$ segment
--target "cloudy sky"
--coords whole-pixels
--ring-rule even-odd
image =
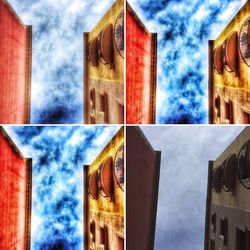
[[[207,110],[207,40],[216,38],[246,1],[247,0],[212,0],[208,1],[200,0],[128,0],[150,30],[158,33],[158,79],[157,102],[157,123],[207,123],[208,119]],[[32,110],[31,119],[32,123],[83,123],[83,32],[91,30],[112,4],[115,0],[98,1],[94,0],[8,0],[24,22],[33,26],[33,47]]]
[[[147,26],[151,32],[158,32],[158,78],[157,101],[157,123],[208,123],[207,99],[208,65],[208,39],[215,39],[219,35],[229,22],[246,2],[246,0],[162,0],[129,0],[129,2],[136,11]]]
[[[65,123],[67,124],[83,122],[83,32],[90,31],[109,8],[112,4],[113,0],[98,1],[93,0],[8,0],[25,24],[33,25],[33,41],[32,100],[31,105],[32,109],[31,118],[32,123],[46,124]]]
[[[91,163],[118,130],[118,127],[92,127],[94,126],[76,127],[10,127],[4,126],[8,133],[26,157],[31,157],[33,160],[33,174],[32,223],[31,250],[82,250],[83,244],[83,165]]]
[[[143,131],[155,150],[159,150],[162,152],[161,163],[161,170],[156,233],[155,250],[199,250],[204,249],[205,206],[207,182],[208,164],[208,160],[215,160],[245,127],[239,126],[225,127],[221,126],[170,126],[168,127],[142,127]]]

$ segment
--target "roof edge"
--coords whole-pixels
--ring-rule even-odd
[[[219,39],[222,33],[226,31],[228,27],[234,20],[244,8],[247,8],[248,0],[246,0],[246,1],[242,6],[240,9],[233,17],[227,24],[223,30],[221,33],[220,31],[220,34],[215,38],[217,39],[211,41],[215,41]]]
[[[127,0],[126,3],[126,10],[127,10],[131,13],[138,24],[142,27],[145,32],[150,33],[146,26],[145,25],[136,13],[128,2]]]
[[[4,126],[0,126],[0,132],[8,141],[11,146],[17,154],[21,157],[26,160],[30,160],[32,158],[25,158],[21,151],[20,150],[11,138],[3,127]]]
[[[19,22],[20,24],[26,27],[28,25],[25,25],[19,16],[11,5],[7,0],[2,0],[3,3],[7,6],[11,13],[13,13],[16,18]]]

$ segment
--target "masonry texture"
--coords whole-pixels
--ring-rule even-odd
[[[18,149],[2,127],[0,127],[0,146],[1,150],[0,155],[0,166],[1,164],[0,181],[1,185],[0,190],[0,249],[13,249],[28,250],[30,249],[31,207],[31,189],[32,185],[31,174],[31,159],[24,158]]]
[[[146,124],[155,123],[156,107],[156,91],[157,47],[157,34],[149,32],[142,22],[127,2],[126,9],[126,122],[129,124]]]
[[[87,124],[120,124],[124,122],[124,0],[117,0],[90,33],[84,33],[84,122]]]
[[[93,162],[91,165],[84,167],[84,184],[85,182],[84,191],[84,243],[85,249],[121,250],[124,250],[124,190],[125,186],[124,179],[124,131],[123,126],[106,146]]]
[[[32,33],[32,27],[24,25],[6,0],[0,0],[0,74],[0,84],[1,88],[0,103],[0,123],[5,124],[30,123],[30,95],[31,73]]]
[[[215,161],[209,161],[207,194],[206,215],[205,238],[205,250],[225,249],[244,250],[250,249],[250,202],[249,198],[250,192],[250,141],[250,128],[246,127],[242,132],[225,150]]]
[[[249,86],[250,74],[250,6],[248,0],[244,6],[215,41],[209,41],[209,119],[210,123],[223,124],[250,124],[250,90]]]

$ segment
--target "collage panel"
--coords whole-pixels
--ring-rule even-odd
[[[1,57],[0,61],[2,94],[0,98],[1,109],[0,118],[1,124],[122,124],[228,124],[248,124],[248,94],[249,64],[248,56],[250,48],[249,43],[249,1],[244,0],[238,1],[232,0],[231,5],[220,2],[205,3],[201,2],[189,6],[187,13],[183,12],[187,0],[180,2],[158,3],[157,1],[141,0],[126,1],[122,0],[109,1],[95,10],[92,3],[83,2],[78,6],[77,2],[69,4],[66,0],[61,7],[46,0],[40,0],[28,7],[29,0],[19,3],[14,0],[1,0]],[[63,18],[60,11],[64,13]]]
[[[147,243],[146,247],[130,247],[126,249],[157,249],[162,250],[167,249],[174,250],[189,249],[196,250],[203,249],[207,250],[216,249],[249,249],[249,230],[250,226],[249,215],[249,205],[250,172],[249,151],[250,127],[238,126],[157,126],[153,127],[141,126],[140,130],[148,140],[147,146],[161,152],[158,204],[156,221],[150,224],[151,230],[155,227],[155,239],[153,247]],[[140,173],[141,179],[147,178],[147,173],[152,176],[152,169],[148,168],[149,162],[149,155],[144,153],[141,157],[141,161],[145,160],[144,168]],[[143,228],[138,233],[138,239],[127,230],[127,245],[133,246],[134,242],[140,242],[139,236],[148,231]],[[130,165],[127,164],[127,197],[134,196],[130,187],[129,170]],[[129,136],[127,131],[127,152],[130,144],[134,139],[129,142]],[[148,185],[144,188],[146,193],[152,183],[148,180]],[[147,195],[148,204],[151,204],[152,195]],[[127,223],[135,223],[130,220],[127,212]],[[127,199],[127,211],[131,205]],[[131,156],[127,153],[127,162]],[[139,181],[136,190],[141,187]],[[157,164],[153,168],[157,171]],[[137,149],[137,153],[142,152]],[[150,238],[145,237],[145,241]]]
[[[250,126],[249,86],[250,70],[250,0],[177,1],[135,0],[52,0],[0,0],[0,167],[0,250],[125,250],[187,250],[250,250],[249,192],[250,186]]]
[[[32,25],[25,25],[8,2],[1,0],[0,3],[0,35],[0,84],[1,88],[0,103],[1,108],[0,111],[0,124],[21,124],[30,123],[31,101],[31,81],[32,59]]]
[[[250,63],[250,44],[249,40],[250,34],[250,6],[248,1],[240,10],[219,36],[216,40],[209,41],[209,122],[213,124],[249,124],[250,110],[248,93],[249,95]]]
[[[101,126],[5,126],[0,128],[0,154],[1,172],[0,176],[1,184],[0,195],[1,199],[0,208],[1,219],[0,224],[0,249],[108,249],[124,249],[124,241],[125,237],[124,228],[125,195],[124,156],[124,128],[116,126],[109,127]]]
[[[125,79],[124,74],[124,63],[125,65],[124,52],[124,0],[117,0],[114,3],[96,25],[89,33],[85,32],[84,35],[84,124],[124,124],[124,83]]]
[[[2,185],[1,192],[1,238],[0,245],[2,249],[62,249],[167,249],[202,249],[218,249],[225,246],[231,249],[248,249],[249,209],[248,194],[250,176],[249,171],[249,150],[250,128],[241,126],[154,126],[129,126],[125,129],[117,126],[5,126],[1,128],[1,151],[0,158],[2,169],[0,176]]]

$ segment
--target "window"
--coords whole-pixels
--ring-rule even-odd
[[[90,124],[95,124],[95,117],[91,115],[90,118]]]
[[[223,242],[224,245],[227,245],[227,237],[228,231],[227,233],[228,229],[228,221],[225,217],[224,219],[221,219],[220,224],[220,237]]]
[[[113,178],[113,159],[110,155],[99,167],[97,173],[97,181],[100,195],[105,198],[109,197],[111,202],[112,201],[113,201]]]
[[[124,122],[124,105],[118,102],[117,104],[118,112],[118,124],[123,124]]]
[[[223,59],[224,67],[228,72],[235,72],[235,76],[238,76],[238,46],[237,42],[238,38],[238,32],[235,31],[230,34],[224,42],[223,45],[223,51],[222,55]]]
[[[239,179],[241,183],[245,188],[250,189],[250,160],[249,156],[250,152],[250,140],[244,143],[244,144],[241,148],[238,154],[237,170]]]
[[[215,101],[215,110],[218,118],[219,116],[220,118],[220,96],[216,96]]]
[[[221,180],[222,170],[221,166],[217,166],[219,167],[214,168],[212,172],[212,181],[211,186],[213,191],[217,193],[220,193],[221,189]]]
[[[93,109],[95,109],[95,102],[96,104],[95,99],[95,89],[93,88],[91,88],[90,93],[90,99],[91,103],[90,101],[92,108]]]
[[[108,123],[108,96],[105,92],[104,94],[100,94],[100,112],[104,112],[104,122]]]
[[[105,112],[105,94],[100,94],[100,110],[101,112]]]
[[[102,246],[103,244],[105,248],[104,248],[105,250],[108,245],[108,230],[107,226],[104,225],[103,227],[100,227],[100,243]]]
[[[215,250],[215,240],[214,239],[210,239],[210,250]]]
[[[242,116],[242,121],[243,119],[242,123],[245,124],[250,124],[250,114],[247,112],[243,111]]]
[[[124,250],[124,238],[120,236],[118,236],[118,250]]]
[[[104,227],[100,227],[100,244],[103,244],[104,246],[105,242],[105,231]]]
[[[108,24],[107,27],[106,25],[102,31],[101,30],[98,36],[97,45],[98,56],[101,63],[107,65],[105,64],[109,64],[111,69],[112,67],[113,69],[113,29],[113,25],[112,24]]]
[[[222,45],[221,45],[216,48],[215,49],[213,52],[213,66],[214,72],[218,74],[222,74],[223,73],[223,69],[222,54],[223,50]]]
[[[213,233],[217,232],[216,231],[216,214],[214,211],[211,217],[211,228]]]
[[[246,245],[247,241],[246,237],[246,233],[245,231],[240,229],[241,228],[236,228],[236,250],[247,250]]]
[[[230,122],[231,118],[230,120],[231,116],[230,102],[225,102],[225,119],[229,120]]]
[[[229,192],[229,191],[233,192],[235,188],[235,184],[236,166],[237,166],[236,161],[236,154],[232,154],[223,162],[222,167],[222,176],[221,180],[222,184],[222,189],[223,187],[224,191]]]
[[[90,237],[93,243],[94,241],[95,243],[95,222],[93,221],[91,221],[90,226]]]

